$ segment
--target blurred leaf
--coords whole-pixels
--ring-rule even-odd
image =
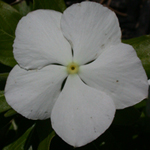
[[[31,120],[24,117],[20,115],[19,117],[19,114],[17,119],[15,119],[17,127],[18,127],[17,132],[17,139],[24,134],[24,131],[25,133],[27,129],[36,124],[35,123],[35,121],[33,120]],[[35,138],[37,138],[37,134],[35,132],[35,125],[33,129],[32,131],[31,131],[27,139],[26,140],[24,147],[25,150],[29,150],[29,148],[32,144],[33,147],[33,142]],[[39,142],[40,141],[36,140],[35,144],[36,146],[37,147],[37,146]],[[37,148],[34,149],[38,150],[37,149]]]
[[[4,147],[6,141],[6,138],[9,132],[10,133],[9,131],[10,131],[9,129],[10,129],[11,123],[9,122],[6,125],[1,128],[0,128],[0,148],[2,149],[1,147]],[[15,133],[15,131],[13,133]],[[11,130],[12,131],[12,130]],[[11,133],[12,133],[12,132]]]
[[[33,130],[34,126],[34,125],[28,129],[21,137],[9,145],[2,149],[5,150],[24,150],[24,147],[27,139],[32,130]]]
[[[8,75],[8,73],[0,73],[0,82],[7,79]]]
[[[48,120],[41,121],[37,121],[36,126],[37,132],[40,142],[38,146],[38,150],[49,150],[50,148],[50,144],[52,139],[55,135],[55,134],[52,128],[51,127],[50,119],[46,119]]]
[[[15,59],[14,59],[12,51],[12,45],[14,40],[15,34],[15,30],[18,22],[21,18],[22,17],[14,8],[7,4],[1,1],[0,2],[0,62],[3,64],[13,67],[16,63]]]
[[[5,91],[0,91],[0,113],[1,113],[10,109],[11,108],[7,103],[5,99],[4,92]]]
[[[39,9],[50,9],[62,12],[66,9],[66,4],[65,6],[64,0],[33,0],[33,6],[34,10]]]
[[[18,113],[14,110],[12,109],[8,110],[4,115],[5,117],[9,117],[14,115]]]
[[[27,150],[33,150],[34,149],[33,146],[33,142],[34,140],[32,139],[36,138],[34,137],[38,135],[35,134],[35,126],[34,128],[30,133],[28,137],[24,146],[24,149]],[[35,146],[36,144],[36,150],[37,148],[38,143],[36,140]]]
[[[9,129],[5,135],[5,137],[4,137],[2,145],[3,145],[3,148],[9,145],[10,145],[16,141],[21,137],[22,137],[25,132],[31,127],[35,124],[35,121],[31,120],[25,118],[20,115],[16,115],[14,119],[14,115],[13,117],[8,117],[3,120],[4,121],[9,119],[10,118],[12,119],[10,120],[8,125],[10,126]],[[26,140],[24,147],[24,150],[26,149],[27,150],[31,145],[31,139],[29,139],[31,135],[34,130],[34,128],[30,133]],[[7,127],[7,123],[4,127],[4,129],[6,125]],[[1,147],[0,149],[2,149]]]
[[[2,128],[8,125],[12,119],[14,117],[6,117],[8,118],[4,117],[4,113],[0,113],[0,128]]]
[[[49,150],[50,149],[50,145],[51,141],[55,135],[55,132],[53,131],[44,139],[42,140],[44,141],[41,141],[38,147],[38,150],[44,150],[42,149],[46,150]]]
[[[144,100],[139,103],[133,106],[136,108],[144,108],[146,105],[146,100]]]
[[[129,44],[133,46],[136,51],[138,56],[141,60],[144,68],[147,74],[148,78],[150,78],[150,35],[146,35],[144,36],[140,36],[142,37],[135,38],[128,40],[123,40],[123,42]]]
[[[5,85],[8,74],[9,73],[0,73],[0,90],[4,90]]]
[[[95,145],[96,149],[94,150],[122,150],[118,143],[118,142],[115,137],[110,131],[110,129],[107,130],[103,133],[105,134],[103,134],[93,142],[91,142]]]
[[[23,16],[27,15],[29,12],[33,10],[33,5],[29,0],[28,4],[27,1],[23,0],[25,1],[22,1],[12,6],[17,10],[18,10],[19,13]]]
[[[121,110],[117,110],[116,113],[113,123],[113,124],[118,125],[131,125],[136,122],[139,118],[141,114],[137,109],[133,107],[128,107],[130,108],[126,108]]]
[[[150,87],[149,85],[149,90],[148,97],[146,105],[146,112],[148,116],[149,118],[150,116]]]
[[[9,137],[12,141],[12,137],[16,135],[16,134],[15,130],[11,129],[12,123],[11,123],[13,119],[12,118],[12,117],[5,118],[3,114],[2,112],[0,115],[0,121],[1,119],[0,124],[0,149],[2,150],[2,147],[4,147],[4,145],[9,145],[5,143],[8,143],[9,139]]]
[[[13,68],[12,67],[4,65],[5,64],[0,63],[0,73],[11,72],[9,71]]]

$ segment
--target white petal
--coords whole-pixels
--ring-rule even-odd
[[[121,33],[120,30],[119,24],[116,16],[112,11],[105,7],[97,3],[93,2],[81,2],[83,3],[73,5],[64,11],[61,21],[61,25],[64,36],[69,40],[72,45],[74,53],[74,62],[78,62],[80,64],[84,64],[89,62],[93,60],[98,57],[101,52],[108,46],[113,43],[114,44],[120,42]]]
[[[112,46],[108,49],[103,52],[93,63],[80,67],[80,76],[84,82],[86,82],[88,85],[100,90],[102,90],[106,92],[112,96],[115,103],[118,109],[127,107],[135,104],[147,97],[148,93],[148,84],[146,75],[141,63],[134,50],[131,46],[123,44],[119,44],[115,46]]]
[[[60,21],[62,14],[58,12],[50,10],[38,10],[30,13],[26,16],[24,17],[20,20],[16,30],[16,36],[13,47],[14,47],[14,56],[17,61],[21,67],[28,69],[34,69],[41,68],[51,63],[57,63],[67,65],[72,59],[71,46],[62,34],[60,27]]]
[[[40,70],[33,70],[27,71],[21,68],[17,65],[16,65],[10,73],[8,78],[7,81],[5,89],[5,96],[7,101],[9,105],[19,113],[26,117],[30,119],[45,119],[50,117],[51,111],[53,106],[59,95],[61,87],[61,85],[63,81],[66,77],[67,76],[66,69],[65,67],[53,65],[45,67]]]
[[[149,78],[148,83],[150,86],[150,80]]]
[[[69,76],[64,87],[64,88],[55,104],[53,110],[52,108],[52,113],[51,117],[52,125],[57,134],[65,141],[69,144],[76,147],[82,146],[92,141],[102,134],[110,125],[111,124],[114,117],[115,112],[115,108],[113,100],[106,94],[103,92],[99,91],[84,84],[81,80],[77,75],[73,76]]]

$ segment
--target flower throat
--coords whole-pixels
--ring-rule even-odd
[[[71,63],[67,66],[67,70],[68,74],[75,74],[79,72],[79,68],[78,64],[77,64],[73,62]]]

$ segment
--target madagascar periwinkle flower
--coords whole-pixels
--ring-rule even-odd
[[[94,140],[102,134],[112,124],[116,109],[122,109],[135,104],[147,97],[148,93],[148,84],[146,75],[141,63],[134,49],[129,45],[121,43],[121,33],[118,21],[116,15],[110,10],[95,2],[84,2],[70,6],[62,13],[52,10],[37,10],[30,13],[19,21],[16,30],[16,35],[13,46],[14,57],[18,63],[11,71],[7,80],[5,91],[6,100],[10,106],[22,115],[30,119],[51,119],[52,126],[56,133],[65,141],[69,144],[76,147],[82,146]]]

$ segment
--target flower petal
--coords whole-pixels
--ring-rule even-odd
[[[45,67],[40,70],[33,70],[27,71],[21,68],[17,65],[16,65],[10,73],[8,78],[7,81],[5,89],[5,96],[7,101],[9,105],[19,113],[26,117],[30,119],[45,119],[50,117],[51,112],[52,108],[60,93],[61,85],[63,81],[66,77],[67,76],[66,69],[65,67],[53,65]]]
[[[150,80],[149,78],[148,83],[150,86]]]
[[[50,10],[38,10],[30,13],[19,21],[16,31],[16,36],[13,47],[14,47],[14,56],[17,61],[21,67],[28,69],[33,69],[42,68],[42,67],[52,63],[59,63],[65,65],[72,60],[71,46],[70,45],[63,35],[60,28],[60,21],[62,14],[58,12]]]
[[[80,65],[85,64],[97,58],[102,51],[108,46],[113,43],[114,44],[120,42],[121,33],[120,30],[118,21],[116,16],[112,11],[105,7],[97,3],[93,2],[83,2],[79,4],[74,4],[64,11],[61,21],[61,25],[64,36],[69,40],[72,45],[74,53],[74,62],[78,62]]]
[[[113,101],[108,95],[103,92],[99,91],[84,84],[81,80],[78,75],[74,75],[76,76],[69,76],[67,80],[63,90],[60,95],[53,108],[51,117],[52,125],[57,134],[65,141],[69,144],[76,147],[82,146],[92,141],[102,134],[110,125],[111,124],[114,117],[115,111],[115,107]]]
[[[146,75],[141,63],[141,62],[137,56],[135,51],[132,47],[132,46],[125,44],[119,44],[115,46],[112,46],[103,52],[93,63],[83,66],[80,67],[80,76],[84,82],[86,82],[88,85],[100,90],[104,91],[112,96],[115,103],[118,109],[127,107],[135,104],[147,97],[148,93],[148,84]]]

